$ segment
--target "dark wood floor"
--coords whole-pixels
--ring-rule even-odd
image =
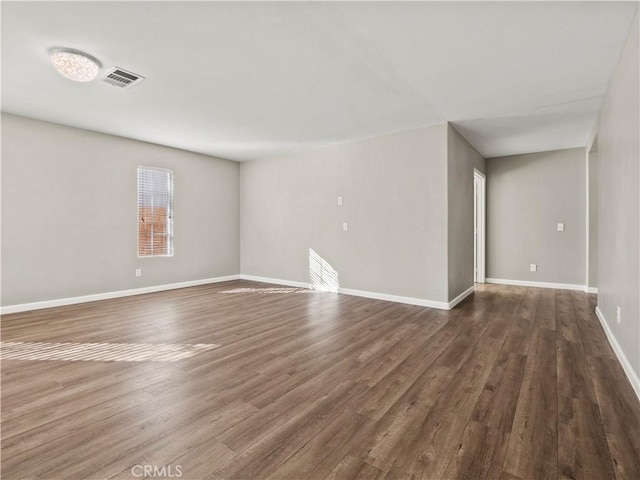
[[[640,406],[593,313],[595,298],[579,292],[502,286],[479,286],[474,295],[450,312],[341,295],[313,292],[240,281],[3,316],[2,327],[3,342],[174,344],[215,344],[220,346],[175,362],[4,360],[2,364],[2,478],[90,479],[137,478],[134,465],[164,467],[165,476],[181,474],[183,479],[497,479],[640,479]]]

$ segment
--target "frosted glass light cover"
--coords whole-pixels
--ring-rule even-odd
[[[88,82],[94,80],[98,75],[100,67],[96,61],[88,56],[78,53],[67,51],[59,51],[51,54],[51,60],[56,70],[64,77],[74,81],[83,82]]]

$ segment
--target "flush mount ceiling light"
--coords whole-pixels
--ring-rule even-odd
[[[83,52],[69,49],[58,49],[51,52],[50,58],[56,70],[64,77],[74,81],[83,82],[88,82],[94,80],[98,75],[101,66],[98,60],[91,56]]]

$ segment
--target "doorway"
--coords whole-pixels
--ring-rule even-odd
[[[474,283],[484,283],[485,279],[486,251],[485,247],[486,239],[486,176],[480,170],[474,169]]]

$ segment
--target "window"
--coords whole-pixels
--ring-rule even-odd
[[[173,256],[173,171],[159,168],[139,166],[137,170],[138,228],[138,256],[142,257],[155,256]]]

